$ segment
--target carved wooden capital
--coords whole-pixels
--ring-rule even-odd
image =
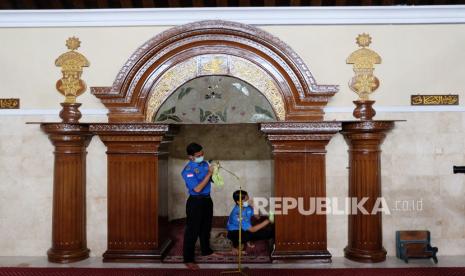
[[[349,122],[343,122],[341,134],[343,134],[346,141],[351,148],[359,148],[361,147],[367,150],[379,150],[379,146],[381,145],[385,138],[387,132],[394,128],[395,121],[353,121]]]
[[[49,138],[52,143],[56,148],[56,151],[60,151],[63,150],[63,147],[68,147],[65,151],[80,151],[84,150],[89,144],[93,135],[89,130],[88,125],[84,124],[78,124],[56,123],[41,123],[41,128],[44,132],[48,134]]]
[[[169,143],[176,129],[171,127],[166,124],[120,124],[96,123],[89,126],[90,131],[98,135],[108,149],[107,153],[118,153],[151,154],[159,154],[159,147],[161,143]]]
[[[265,123],[260,124],[260,130],[266,135],[267,139],[273,147],[273,153],[296,152],[325,153],[325,147],[330,140],[337,132],[341,130],[341,123],[336,121],[332,122],[287,122]]]

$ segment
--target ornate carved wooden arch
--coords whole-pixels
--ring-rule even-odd
[[[112,87],[91,87],[92,93],[99,98],[109,110],[109,122],[146,122],[146,114],[147,104],[152,88],[166,71],[188,59],[202,55],[223,55],[240,57],[261,67],[274,81],[285,104],[285,121],[323,120],[323,109],[330,97],[338,91],[338,87],[334,85],[318,85],[313,76],[303,61],[290,47],[280,40],[267,32],[251,26],[239,23],[215,20],[213,21],[201,21],[172,28],[157,35],[136,50],[119,72]]]

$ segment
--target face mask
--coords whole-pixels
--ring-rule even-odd
[[[201,157],[196,157],[194,161],[194,162],[199,163],[203,162],[204,158],[203,156],[199,156]]]
[[[249,205],[249,203],[247,202],[243,202],[243,207],[248,207]]]

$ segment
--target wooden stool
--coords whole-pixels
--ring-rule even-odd
[[[430,231],[396,231],[396,253],[397,257],[403,260],[408,264],[408,258],[433,258],[433,260],[436,264],[438,261],[436,254],[439,248],[430,246]]]

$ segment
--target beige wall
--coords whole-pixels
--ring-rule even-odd
[[[263,26],[262,28],[277,36],[292,47],[304,60],[320,84],[339,84],[342,90],[330,102],[329,106],[346,106],[356,97],[346,85],[352,75],[351,66],[345,64],[345,60],[350,53],[356,49],[355,38],[359,33],[368,32],[373,38],[372,48],[382,56],[383,64],[376,67],[375,73],[381,80],[381,85],[374,97],[378,105],[409,105],[409,94],[426,93],[458,93],[464,96],[463,85],[463,72],[465,72],[465,53],[462,48],[465,43],[465,25],[422,25],[366,26],[362,25],[346,26]],[[80,50],[91,62],[91,67],[86,69],[83,76],[89,86],[109,86],[124,63],[136,48],[152,37],[169,27],[122,27],[92,28],[6,28],[0,29],[2,40],[0,47],[0,58],[2,65],[0,77],[1,89],[1,96],[21,96],[22,108],[56,108],[58,103],[62,98],[55,91],[55,83],[60,77],[60,72],[54,65],[54,60],[67,49],[64,44],[68,36],[78,36],[82,42]],[[84,108],[104,108],[97,99],[88,93],[80,98]]]
[[[354,42],[357,33],[368,32],[373,36],[373,48],[383,57],[383,64],[377,66],[375,73],[381,80],[381,86],[373,98],[377,100],[376,106],[408,106],[410,95],[418,93],[456,93],[464,97],[465,54],[463,50],[465,43],[465,25],[419,25],[371,26],[268,26],[262,27],[286,42],[301,55],[320,84],[340,84],[342,90],[330,101],[329,106],[350,107],[355,94],[349,91],[346,84],[351,77],[351,67],[345,64],[345,59],[356,47]],[[459,112],[408,112],[404,113],[381,113],[375,118],[404,119],[388,137],[383,147],[383,193],[389,205],[397,200],[423,199],[424,210],[420,212],[396,212],[384,217],[384,243],[389,255],[394,255],[394,231],[398,229],[428,229],[432,231],[433,244],[439,246],[440,254],[465,255],[465,204],[465,185],[463,175],[452,175],[452,165],[465,165],[463,153],[465,149],[464,114]],[[0,29],[2,40],[0,47],[0,97],[19,97],[23,109],[57,109],[62,97],[54,90],[55,82],[60,76],[59,69],[54,67],[54,61],[65,49],[64,40],[73,34],[82,40],[81,52],[87,56],[92,66],[86,69],[83,76],[89,86],[109,86],[125,61],[138,46],[167,27],[117,27],[111,28],[38,28]],[[44,255],[50,245],[51,225],[52,168],[53,163],[52,146],[36,125],[24,125],[28,121],[44,121],[57,120],[58,116],[22,116],[0,115],[0,228],[2,255]],[[105,249],[106,237],[106,189],[105,148],[96,136],[88,149],[88,245],[94,255],[101,255]],[[347,196],[347,148],[341,136],[337,135],[328,146],[327,166],[328,196]],[[260,188],[255,182],[270,183],[271,160],[252,158],[248,160],[226,160],[226,164],[239,173],[250,176],[250,189],[256,193],[266,195],[270,184]],[[334,256],[341,256],[347,241],[347,216],[328,216],[328,237],[329,249]],[[177,158],[170,160],[171,167],[170,176],[171,182],[170,197],[182,202],[183,187],[173,186],[180,181],[178,172],[184,161]],[[221,202],[230,202],[231,186],[214,192],[217,214],[226,214],[230,206]],[[96,98],[88,93],[80,98],[84,109],[104,108]],[[346,113],[329,113],[325,119],[349,119],[351,115]],[[105,120],[104,116],[87,116],[82,119],[89,122]],[[173,217],[181,216],[183,206],[170,208]]]

